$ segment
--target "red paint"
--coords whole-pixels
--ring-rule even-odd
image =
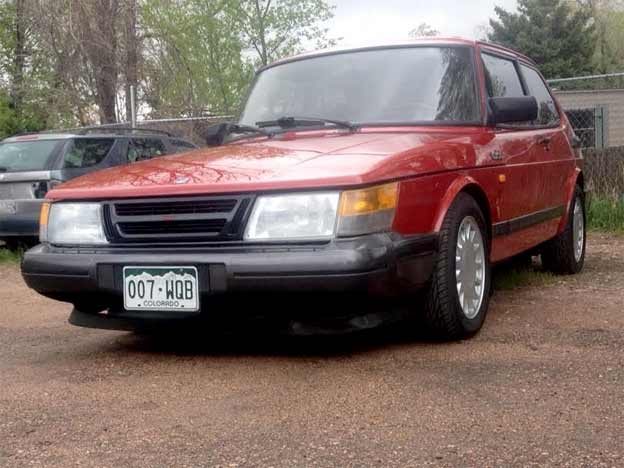
[[[399,202],[393,230],[405,235],[438,231],[450,205],[461,190],[475,190],[485,195],[492,225],[557,206],[568,205],[581,170],[580,156],[570,148],[571,129],[561,109],[562,121],[558,128],[506,130],[496,129],[484,125],[469,127],[365,127],[353,134],[345,130],[291,131],[273,139],[256,138],[215,148],[209,148],[106,170],[75,179],[49,192],[48,198],[55,200],[72,200],[251,192],[298,191],[355,187],[396,180],[401,180]],[[491,260],[498,261],[521,252],[555,236],[564,224],[567,212],[564,216],[506,236],[495,237],[492,241]],[[528,59],[498,46],[454,39],[424,41],[468,44],[474,47],[484,117],[486,108],[485,78],[479,57],[481,49],[494,49],[530,63]],[[501,159],[492,159],[493,152],[500,153]],[[548,145],[541,144],[544,137],[551,139]]]

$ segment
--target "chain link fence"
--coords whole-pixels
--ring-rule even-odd
[[[584,170],[586,179],[586,185],[592,197],[616,200],[624,198],[624,73],[612,73],[614,74],[586,77],[578,77],[555,80],[550,82],[577,135],[581,140],[585,162]]]

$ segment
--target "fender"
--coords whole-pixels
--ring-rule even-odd
[[[578,181],[581,176],[582,178],[582,171],[579,167],[575,167],[575,169],[573,173],[568,180],[565,186],[566,200],[565,212],[561,219],[557,232],[558,235],[564,230],[569,218],[572,201],[573,194]]]
[[[434,220],[433,231],[438,233],[440,230],[445,217],[451,205],[459,193],[470,186],[475,187],[482,191],[481,186],[471,177],[467,175],[461,175],[453,181],[442,198],[438,206]],[[489,212],[484,213],[487,219],[491,219],[491,213]],[[487,226],[489,230],[492,226]],[[488,211],[489,209],[489,203],[488,205]]]

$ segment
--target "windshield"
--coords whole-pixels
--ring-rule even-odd
[[[59,140],[38,140],[36,141],[25,141],[4,143],[0,144],[0,172],[34,171],[46,169],[49,160],[52,154],[61,141]]]
[[[480,118],[471,49],[467,47],[410,47],[408,48],[383,49],[342,53],[294,61],[268,68],[259,74],[242,113],[240,123],[246,125],[255,125],[259,122],[270,121],[290,116],[302,116],[349,121],[355,123],[429,123],[440,122],[473,123],[478,122]]]

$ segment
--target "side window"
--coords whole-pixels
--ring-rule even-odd
[[[189,142],[184,140],[172,139],[170,141],[176,152],[177,153],[179,153],[189,151],[193,149],[197,149],[195,145]]]
[[[115,139],[103,138],[94,139],[90,138],[77,138],[72,140],[68,148],[63,157],[63,168],[84,168],[94,166],[102,162],[106,157],[110,151],[114,143]]]
[[[482,54],[485,71],[487,92],[490,97],[518,97],[525,96],[520,79],[513,61],[486,54]]]
[[[160,139],[148,138],[138,138],[136,139],[131,139],[128,143],[127,159],[129,163],[150,159],[167,154],[164,143]]]
[[[530,95],[536,98],[538,105],[538,118],[535,123],[538,125],[553,125],[558,123],[560,118],[554,101],[552,97],[538,72],[530,67],[521,64],[521,69]]]

